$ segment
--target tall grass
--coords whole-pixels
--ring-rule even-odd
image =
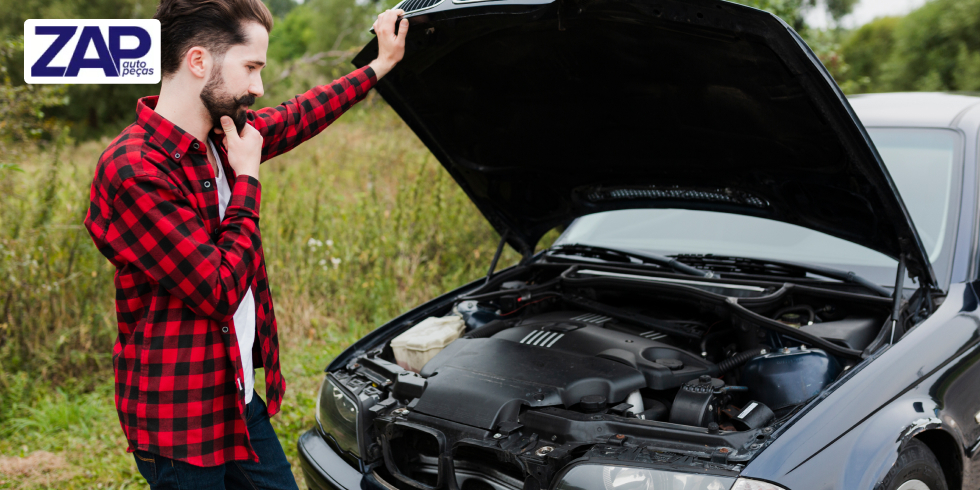
[[[295,442],[300,432],[312,426],[314,399],[326,363],[344,347],[393,316],[438,294],[483,275],[499,238],[435,159],[387,106],[369,101],[357,107],[315,139],[264,165],[259,174],[264,189],[260,224],[280,330],[281,360],[289,386],[281,415],[272,418],[296,473]],[[119,488],[140,483],[117,422],[112,397],[111,348],[116,336],[112,268],[95,248],[82,224],[95,164],[108,139],[75,145],[68,141],[18,154],[26,156],[13,163],[23,171],[0,168],[0,488],[86,487]],[[54,481],[3,474],[6,458],[27,456],[41,449],[63,457],[72,469]],[[504,263],[516,261],[516,254],[509,251]]]

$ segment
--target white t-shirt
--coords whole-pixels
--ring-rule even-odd
[[[250,287],[233,316],[241,358],[244,375],[245,404],[249,403],[252,399],[254,388],[254,372],[252,354],[252,349],[256,333],[256,310],[254,296]],[[219,216],[222,221],[231,198],[231,189],[223,172],[223,168],[213,143],[209,140],[213,154],[217,162],[216,187],[218,194]]]

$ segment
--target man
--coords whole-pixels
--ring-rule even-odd
[[[280,409],[286,385],[280,373],[277,332],[258,225],[260,206],[259,163],[288,151],[318,133],[366,94],[402,57],[409,22],[396,20],[404,12],[392,9],[380,15],[374,25],[379,44],[379,59],[328,85],[319,86],[276,107],[251,112],[246,108],[264,93],[260,73],[265,63],[272,16],[260,0],[162,0],[154,17],[161,22],[163,83],[158,97],[144,97],[137,102],[137,119],[106,148],[96,170],[85,224],[97,246],[115,267],[116,305],[119,334],[113,351],[117,413],[139,470],[153,488],[298,488],[268,418]],[[266,403],[253,389],[254,368],[264,367]]]

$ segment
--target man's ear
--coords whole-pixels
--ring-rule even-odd
[[[199,46],[194,46],[187,50],[185,57],[185,65],[194,76],[203,79],[210,70],[213,60],[206,48]]]

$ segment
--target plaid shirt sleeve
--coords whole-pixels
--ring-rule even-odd
[[[262,156],[263,162],[276,156],[285,153],[320,132],[356,103],[364,98],[377,81],[374,71],[370,66],[366,66],[326,85],[318,86],[275,107],[265,108],[253,113],[255,117],[253,125],[264,137]]]
[[[232,196],[225,216],[212,239],[199,215],[187,198],[177,188],[158,176],[137,175],[121,182],[112,205],[116,218],[107,229],[104,243],[114,262],[133,264],[189,307],[195,313],[222,323],[230,321],[259,268],[260,237],[258,230],[260,187],[258,180],[248,176],[237,176],[232,191]]]

